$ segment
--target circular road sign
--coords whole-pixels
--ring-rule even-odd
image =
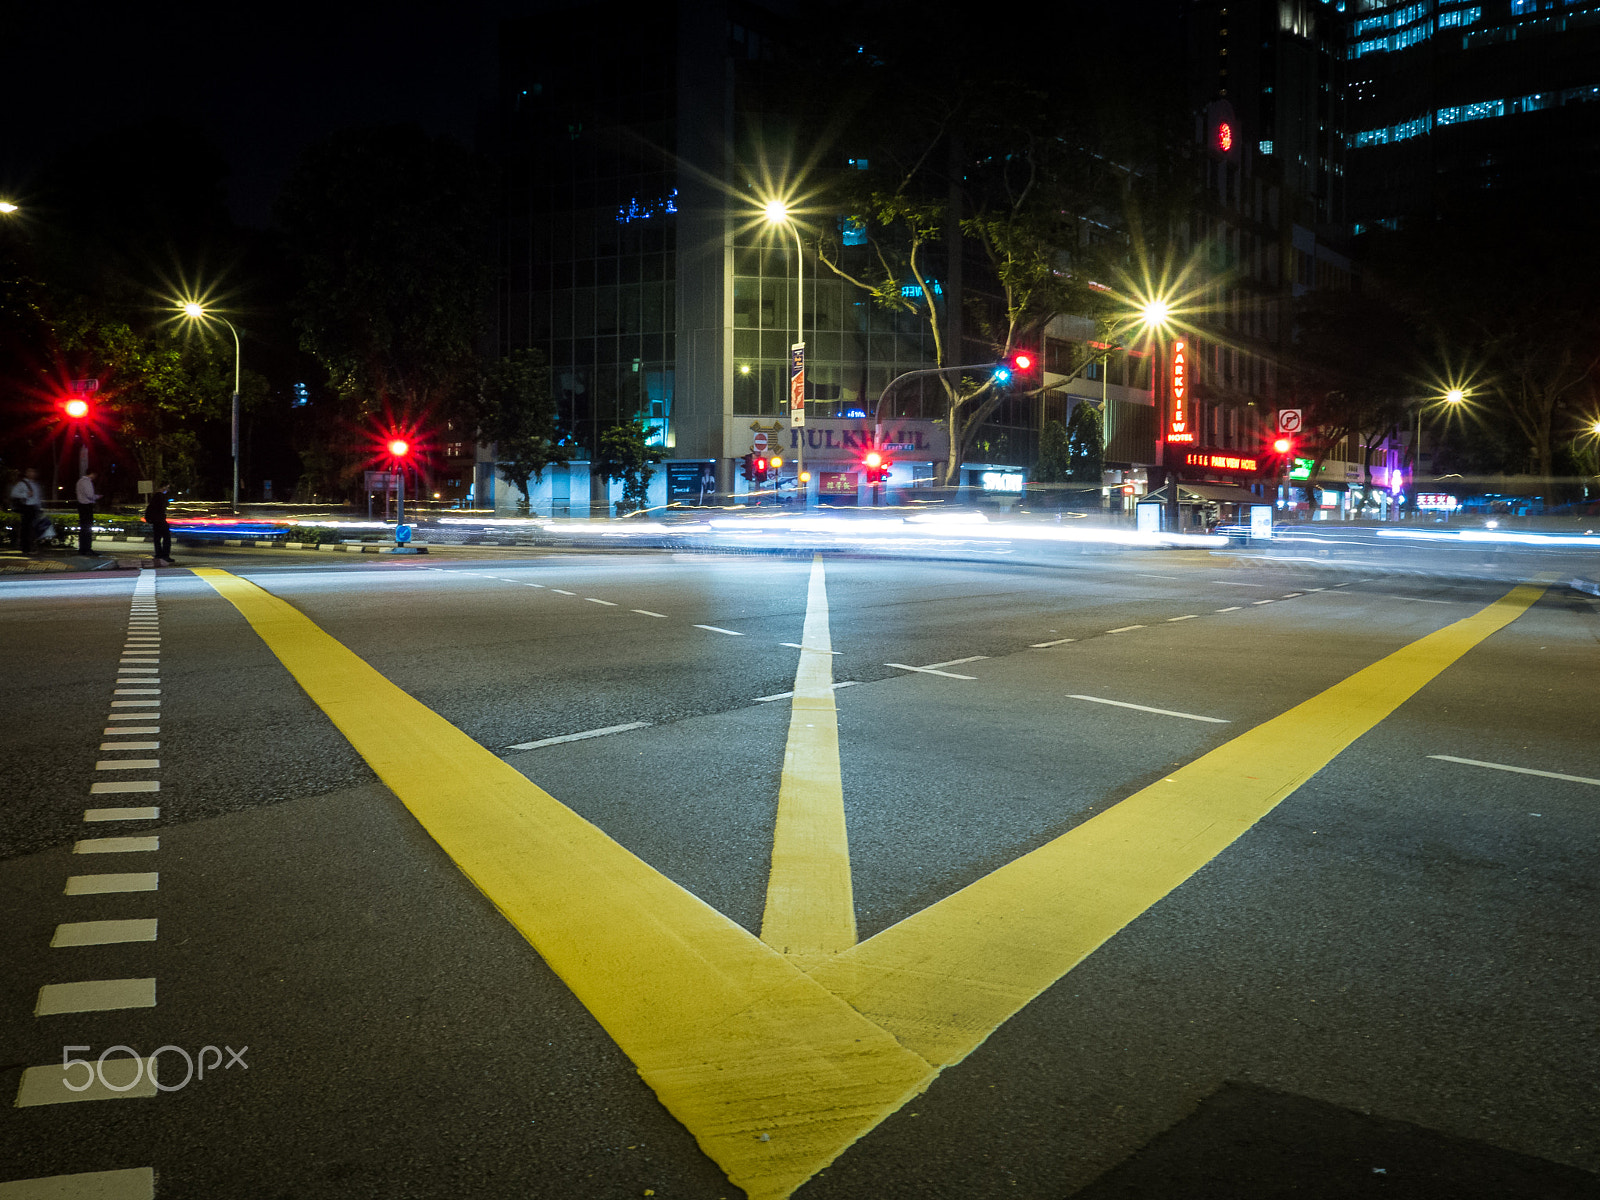
[[[1284,409],[1278,411],[1278,431],[1284,433],[1297,433],[1301,431],[1303,420],[1302,409]]]

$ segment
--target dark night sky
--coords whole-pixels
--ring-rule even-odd
[[[29,177],[40,163],[91,137],[149,118],[183,120],[208,132],[233,167],[228,200],[237,221],[265,226],[275,196],[304,146],[341,126],[405,121],[470,142],[480,104],[493,92],[497,19],[529,8],[516,0],[419,0],[387,5],[340,1],[243,4],[138,3],[92,4],[37,0],[9,5],[0,32],[0,194],[26,197]],[[94,185],[93,163],[84,163],[85,184]]]

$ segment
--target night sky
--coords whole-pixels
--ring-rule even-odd
[[[232,4],[145,3],[87,4],[33,0],[9,5],[0,29],[0,194],[26,200],[30,178],[42,163],[88,139],[140,121],[171,119],[197,125],[213,139],[232,166],[228,201],[236,221],[262,227],[269,221],[271,204],[303,147],[338,128],[374,123],[412,122],[470,143],[480,107],[493,93],[497,20],[531,7],[516,0],[420,0],[388,5],[349,2]],[[85,186],[96,185],[93,162],[83,163]]]

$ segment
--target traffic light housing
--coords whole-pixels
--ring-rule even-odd
[[[995,365],[993,381],[999,386],[1020,385],[1026,386],[1031,385],[1038,363],[1038,357],[1034,352],[1027,350],[1017,350]]]
[[[869,485],[876,485],[881,483],[888,477],[892,462],[876,450],[868,452],[863,458],[862,464],[865,471],[866,481]]]
[[[752,481],[754,477],[754,471],[753,467],[754,459],[754,454],[748,454],[739,459],[741,477],[746,481]]]

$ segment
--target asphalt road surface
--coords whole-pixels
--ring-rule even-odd
[[[0,823],[0,1088],[0,1198],[439,1197],[1166,1198],[1170,1197],[1600,1197],[1597,869],[1600,865],[1600,602],[1554,578],[1524,581],[1174,551],[1085,553],[1053,567],[846,556],[456,551],[405,560],[220,549],[185,556],[185,570],[0,580],[0,652],[8,698]]]

